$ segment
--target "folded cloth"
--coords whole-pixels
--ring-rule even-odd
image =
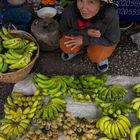
[[[102,61],[97,64],[97,69],[101,72],[106,72],[108,70],[109,66],[109,63],[107,58],[106,60]]]

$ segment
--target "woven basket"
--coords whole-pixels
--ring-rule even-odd
[[[16,71],[4,73],[0,73],[0,82],[7,83],[16,83],[21,80],[24,79],[31,70],[34,65],[36,61],[39,56],[39,46],[37,42],[33,36],[28,33],[24,31],[16,30],[10,30],[10,33],[15,36],[18,37],[22,38],[27,39],[36,43],[38,47],[37,51],[34,57],[30,63],[25,67]]]

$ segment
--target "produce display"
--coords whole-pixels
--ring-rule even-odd
[[[0,119],[0,140],[16,140],[16,138],[21,138],[25,140],[58,140],[59,136],[64,135],[66,140],[92,140],[96,139],[103,140],[110,140],[114,139],[123,140],[127,137],[130,137],[130,140],[139,140],[140,134],[140,125],[138,124],[133,125],[129,119],[129,113],[136,113],[136,117],[139,122],[140,116],[140,101],[139,94],[135,94],[139,92],[139,83],[134,85],[132,88],[132,92],[134,92],[134,97],[131,101],[127,102],[122,99],[129,93],[123,86],[115,84],[109,85],[105,85],[107,78],[106,74],[96,76],[94,75],[82,75],[78,77],[74,76],[62,75],[57,75],[47,76],[40,73],[34,73],[32,80],[37,90],[31,95],[25,95],[22,93],[14,91],[11,95],[8,96],[5,104],[4,105],[4,111],[5,115],[3,119]],[[73,116],[70,112],[66,112],[67,102],[66,97],[69,96],[77,102],[86,103],[84,102],[94,103],[98,108],[102,116],[94,118],[80,118]]]
[[[100,131],[104,133],[107,137],[115,139],[119,139],[123,137],[124,137],[128,136],[126,135],[130,133],[131,124],[127,117],[123,116],[124,115],[119,115],[116,119],[112,119],[112,118],[108,116],[104,116],[99,119],[96,124],[96,127],[100,129]]]
[[[103,113],[101,114],[106,115],[114,117],[114,118],[118,116],[119,115],[123,115],[128,116],[128,115],[131,111],[131,105],[129,103],[122,101],[107,102],[99,99],[97,98],[95,99],[95,103],[99,108],[99,110]]]
[[[0,72],[5,72],[17,70],[23,68],[28,65],[31,61],[35,51],[37,50],[37,47],[35,43],[29,40],[18,37],[13,36],[5,27],[2,27],[1,31],[0,32]]]
[[[97,139],[97,135],[99,132],[99,130],[95,127],[97,119],[96,118],[94,119],[79,119],[74,117],[69,113],[66,112],[65,115],[64,125],[63,127],[64,131],[64,135],[65,135],[67,140],[95,140]]]
[[[137,96],[140,96],[140,84],[138,84],[140,83],[136,84],[132,87],[134,88],[132,89]]]
[[[34,119],[33,122],[33,127],[31,128],[30,129],[27,133],[24,139],[24,140],[28,140],[32,139],[37,140],[57,140],[61,133],[61,126],[63,125],[64,115],[65,114],[59,114],[59,116],[57,116],[57,118],[51,121],[49,121],[38,119]]]
[[[136,125],[131,128],[130,135],[130,140],[139,140],[140,138],[140,124],[138,125]]]

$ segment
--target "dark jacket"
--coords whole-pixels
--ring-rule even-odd
[[[87,31],[87,29],[79,29],[78,26],[77,22],[79,18],[83,19],[82,18],[80,15],[79,11],[76,6],[76,3],[72,3],[66,7],[62,15],[60,22],[60,31],[62,34],[69,35],[82,35],[84,36],[83,41],[83,46],[92,44],[97,45],[111,46],[118,43],[120,40],[120,32],[119,21],[119,17],[117,9],[111,4],[104,4],[100,9],[98,13],[95,17],[93,17],[89,28],[98,29],[99,29],[101,33],[101,37],[97,38],[93,37],[92,38],[88,36]],[[84,22],[84,19],[83,20]]]

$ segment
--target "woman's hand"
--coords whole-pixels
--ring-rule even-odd
[[[87,32],[89,37],[97,37],[97,38],[101,37],[101,34],[99,30],[93,29],[88,29],[88,31]]]
[[[81,35],[77,35],[79,36],[66,36],[64,37],[70,40],[68,41],[67,41],[63,44],[67,46],[65,47],[71,47],[71,50],[73,50],[77,47],[82,46],[83,40],[83,36]]]

